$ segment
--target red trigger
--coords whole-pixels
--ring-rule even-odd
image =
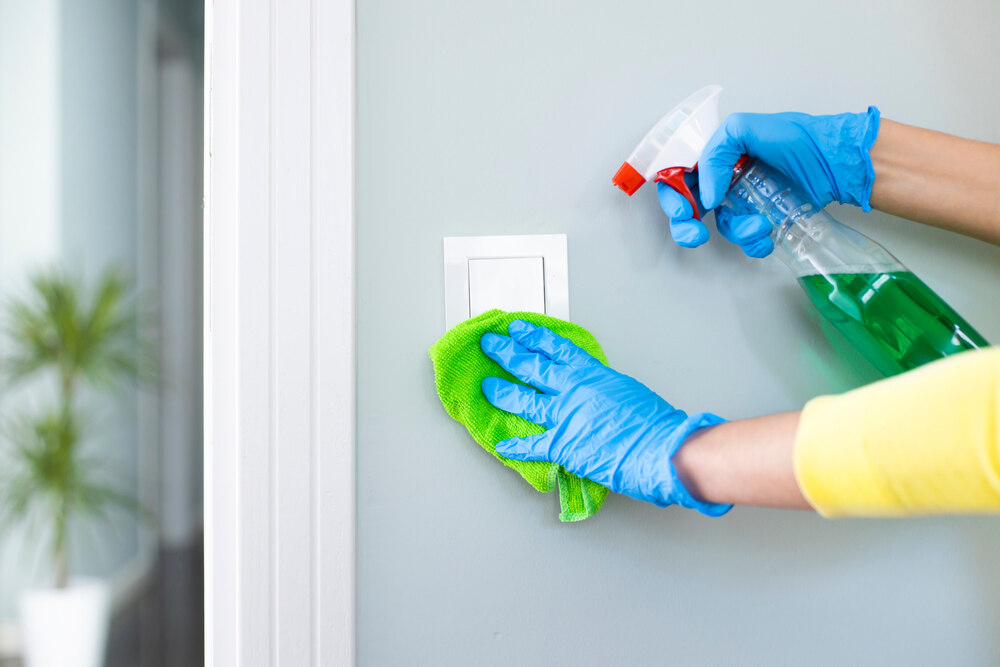
[[[661,182],[671,187],[682,195],[690,203],[693,213],[694,218],[700,221],[700,214],[698,205],[692,192],[685,181],[685,174],[692,173],[697,169],[697,165],[691,168],[679,167],[672,167],[661,170],[657,173],[654,182]]]

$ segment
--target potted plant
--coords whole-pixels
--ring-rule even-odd
[[[33,276],[28,293],[8,304],[6,328],[9,350],[2,367],[7,389],[30,380],[54,385],[52,403],[47,409],[4,418],[5,467],[0,474],[0,529],[27,522],[50,540],[51,587],[23,591],[20,600],[21,623],[26,663],[33,667],[97,667],[103,663],[110,613],[110,593],[107,581],[70,578],[70,526],[75,522],[104,516],[115,507],[139,512],[138,503],[99,475],[101,461],[80,451],[87,429],[79,403],[79,391],[85,384],[101,390],[112,390],[140,377],[145,355],[140,353],[137,313],[127,280],[118,271],[107,271],[89,293],[79,281],[60,271],[52,270]]]

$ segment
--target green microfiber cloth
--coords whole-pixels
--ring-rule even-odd
[[[523,437],[544,432],[546,428],[495,407],[487,401],[481,390],[481,382],[485,377],[496,376],[515,382],[520,382],[483,353],[480,347],[480,339],[487,331],[508,336],[508,324],[516,318],[545,327],[575,343],[606,365],[606,357],[593,335],[579,325],[537,313],[491,310],[455,326],[430,348],[429,353],[433,363],[438,394],[449,415],[465,426],[473,439],[492,455],[517,472],[538,491],[549,492],[558,485],[561,510],[559,519],[565,522],[578,521],[590,517],[599,510],[609,490],[590,480],[577,477],[556,463],[511,460],[497,455],[494,448],[497,442],[512,437]]]

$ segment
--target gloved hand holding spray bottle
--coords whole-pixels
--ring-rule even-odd
[[[719,128],[718,103],[721,86],[708,86],[690,96],[669,112],[648,133],[613,178],[614,184],[631,196],[647,179],[657,181],[661,204],[671,219],[671,231],[678,244],[693,247],[705,242],[708,234],[700,219],[706,209],[715,208],[719,231],[728,239],[742,246],[747,255],[763,257],[773,250],[791,270],[814,305],[877,369],[890,376],[956,352],[988,346],[988,342],[939,296],[878,243],[836,220],[822,208],[833,200],[859,205],[867,212],[874,173],[867,152],[876,138],[879,116],[874,106],[864,114],[816,117],[803,114],[735,115]],[[755,139],[752,133],[741,133],[741,124],[751,122],[773,136],[760,141],[759,160],[740,154]],[[799,146],[798,154],[774,150],[775,145]],[[700,175],[701,202],[690,189]],[[699,157],[705,160],[697,174]]]

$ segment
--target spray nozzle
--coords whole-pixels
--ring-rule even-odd
[[[646,135],[613,178],[613,183],[630,196],[647,181],[653,179],[659,171],[673,167],[679,167],[689,170],[693,169],[706,143],[719,124],[718,101],[722,88],[717,85],[710,85],[689,96],[660,119]]]

